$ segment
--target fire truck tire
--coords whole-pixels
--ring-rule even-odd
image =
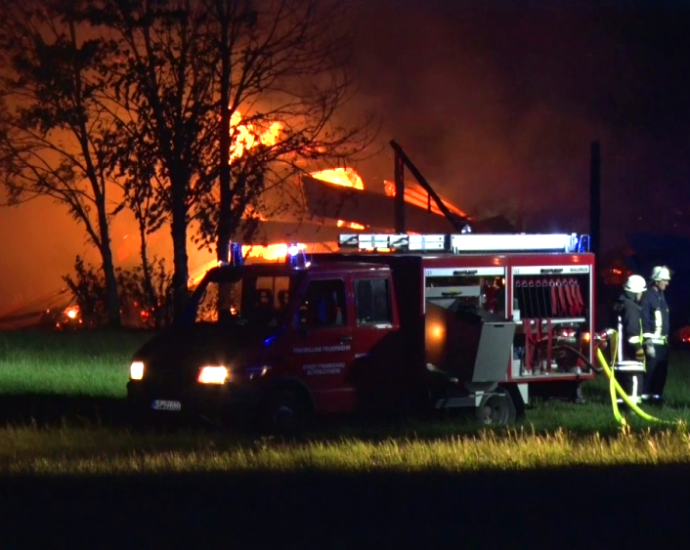
[[[277,389],[272,391],[266,397],[259,408],[258,417],[258,421],[260,429],[269,433],[280,435],[293,435],[298,433],[304,427],[308,414],[308,408],[303,400],[293,391],[289,389]]]
[[[519,389],[516,384],[506,384],[504,385],[498,386],[509,394],[513,402],[516,412],[516,420],[519,421],[523,420],[525,418],[525,414],[526,406],[521,393]]]
[[[477,418],[480,423],[489,426],[497,426],[514,424],[516,420],[517,414],[515,405],[509,393],[503,388],[499,387],[492,393],[484,396],[476,410]]]

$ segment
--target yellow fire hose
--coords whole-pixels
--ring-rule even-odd
[[[616,421],[623,425],[627,425],[627,421],[620,411],[617,403],[616,394],[618,394],[631,410],[646,421],[668,424],[675,424],[672,422],[663,420],[648,414],[638,407],[638,405],[631,399],[620,385],[616,379],[613,371],[606,360],[601,348],[597,348],[597,358],[610,382],[610,394],[613,412]],[[611,341],[611,345],[612,353],[611,364],[615,365],[617,349],[618,349],[618,333],[612,330]]]

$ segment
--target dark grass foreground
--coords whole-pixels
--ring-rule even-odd
[[[480,472],[461,474],[402,474],[398,473],[348,474],[305,473],[295,474],[227,474],[77,478],[19,477],[0,481],[0,529],[3,548],[439,548],[533,548],[586,549],[686,547],[690,501],[685,491],[690,484],[690,467],[669,465],[661,467],[582,468],[540,471]]]

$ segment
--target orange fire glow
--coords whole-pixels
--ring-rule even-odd
[[[437,215],[443,215],[433,199],[430,200],[428,193],[417,183],[406,181],[405,186],[404,200],[408,203],[421,208],[428,210]],[[439,196],[450,212],[461,217],[466,217],[466,214],[451,203],[445,197]],[[395,197],[395,186],[394,182],[388,181],[384,181],[384,187],[386,195],[391,197]]]
[[[313,172],[309,175],[316,179],[343,186],[363,190],[364,186],[363,181],[354,169],[350,168],[336,168]],[[347,222],[343,220],[337,220],[337,226],[358,230],[364,230],[366,227],[355,222]]]
[[[309,175],[316,179],[347,187],[353,187],[357,189],[364,190],[364,185],[361,178],[353,168],[336,168],[313,172]]]
[[[342,220],[338,220],[337,222],[337,226],[339,227],[343,227],[358,230],[364,230],[367,228],[363,225],[355,222],[346,222]]]
[[[288,245],[284,243],[280,243],[278,244],[270,244],[266,246],[260,246],[254,245],[252,246],[246,245],[242,247],[242,251],[243,257],[261,259],[265,261],[278,261],[284,259],[288,253]],[[305,250],[308,245],[301,243],[295,244],[299,250]]]
[[[242,245],[242,255],[245,260],[258,260],[272,262],[284,261],[288,253],[288,244],[284,243],[278,243],[276,244],[270,244],[266,246],[258,245]],[[199,283],[208,270],[219,265],[217,260],[212,260],[194,270],[190,275],[188,286],[193,287]],[[302,243],[294,243],[299,250],[307,250],[307,245]]]
[[[231,135],[232,141],[230,158],[230,162],[242,156],[246,150],[250,149],[258,143],[269,146],[275,145],[277,142],[283,129],[283,124],[279,122],[272,122],[263,127],[253,124],[240,124],[242,117],[240,111],[235,111],[231,117]]]

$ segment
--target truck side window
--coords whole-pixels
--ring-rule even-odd
[[[310,282],[305,296],[302,300],[299,311],[299,326],[306,328],[336,327],[347,325],[346,312],[345,285],[343,280],[335,279],[333,280],[315,280]]]
[[[389,283],[388,279],[364,279],[355,281],[355,293],[357,321],[357,326],[368,325],[388,325],[392,324],[392,313]]]

